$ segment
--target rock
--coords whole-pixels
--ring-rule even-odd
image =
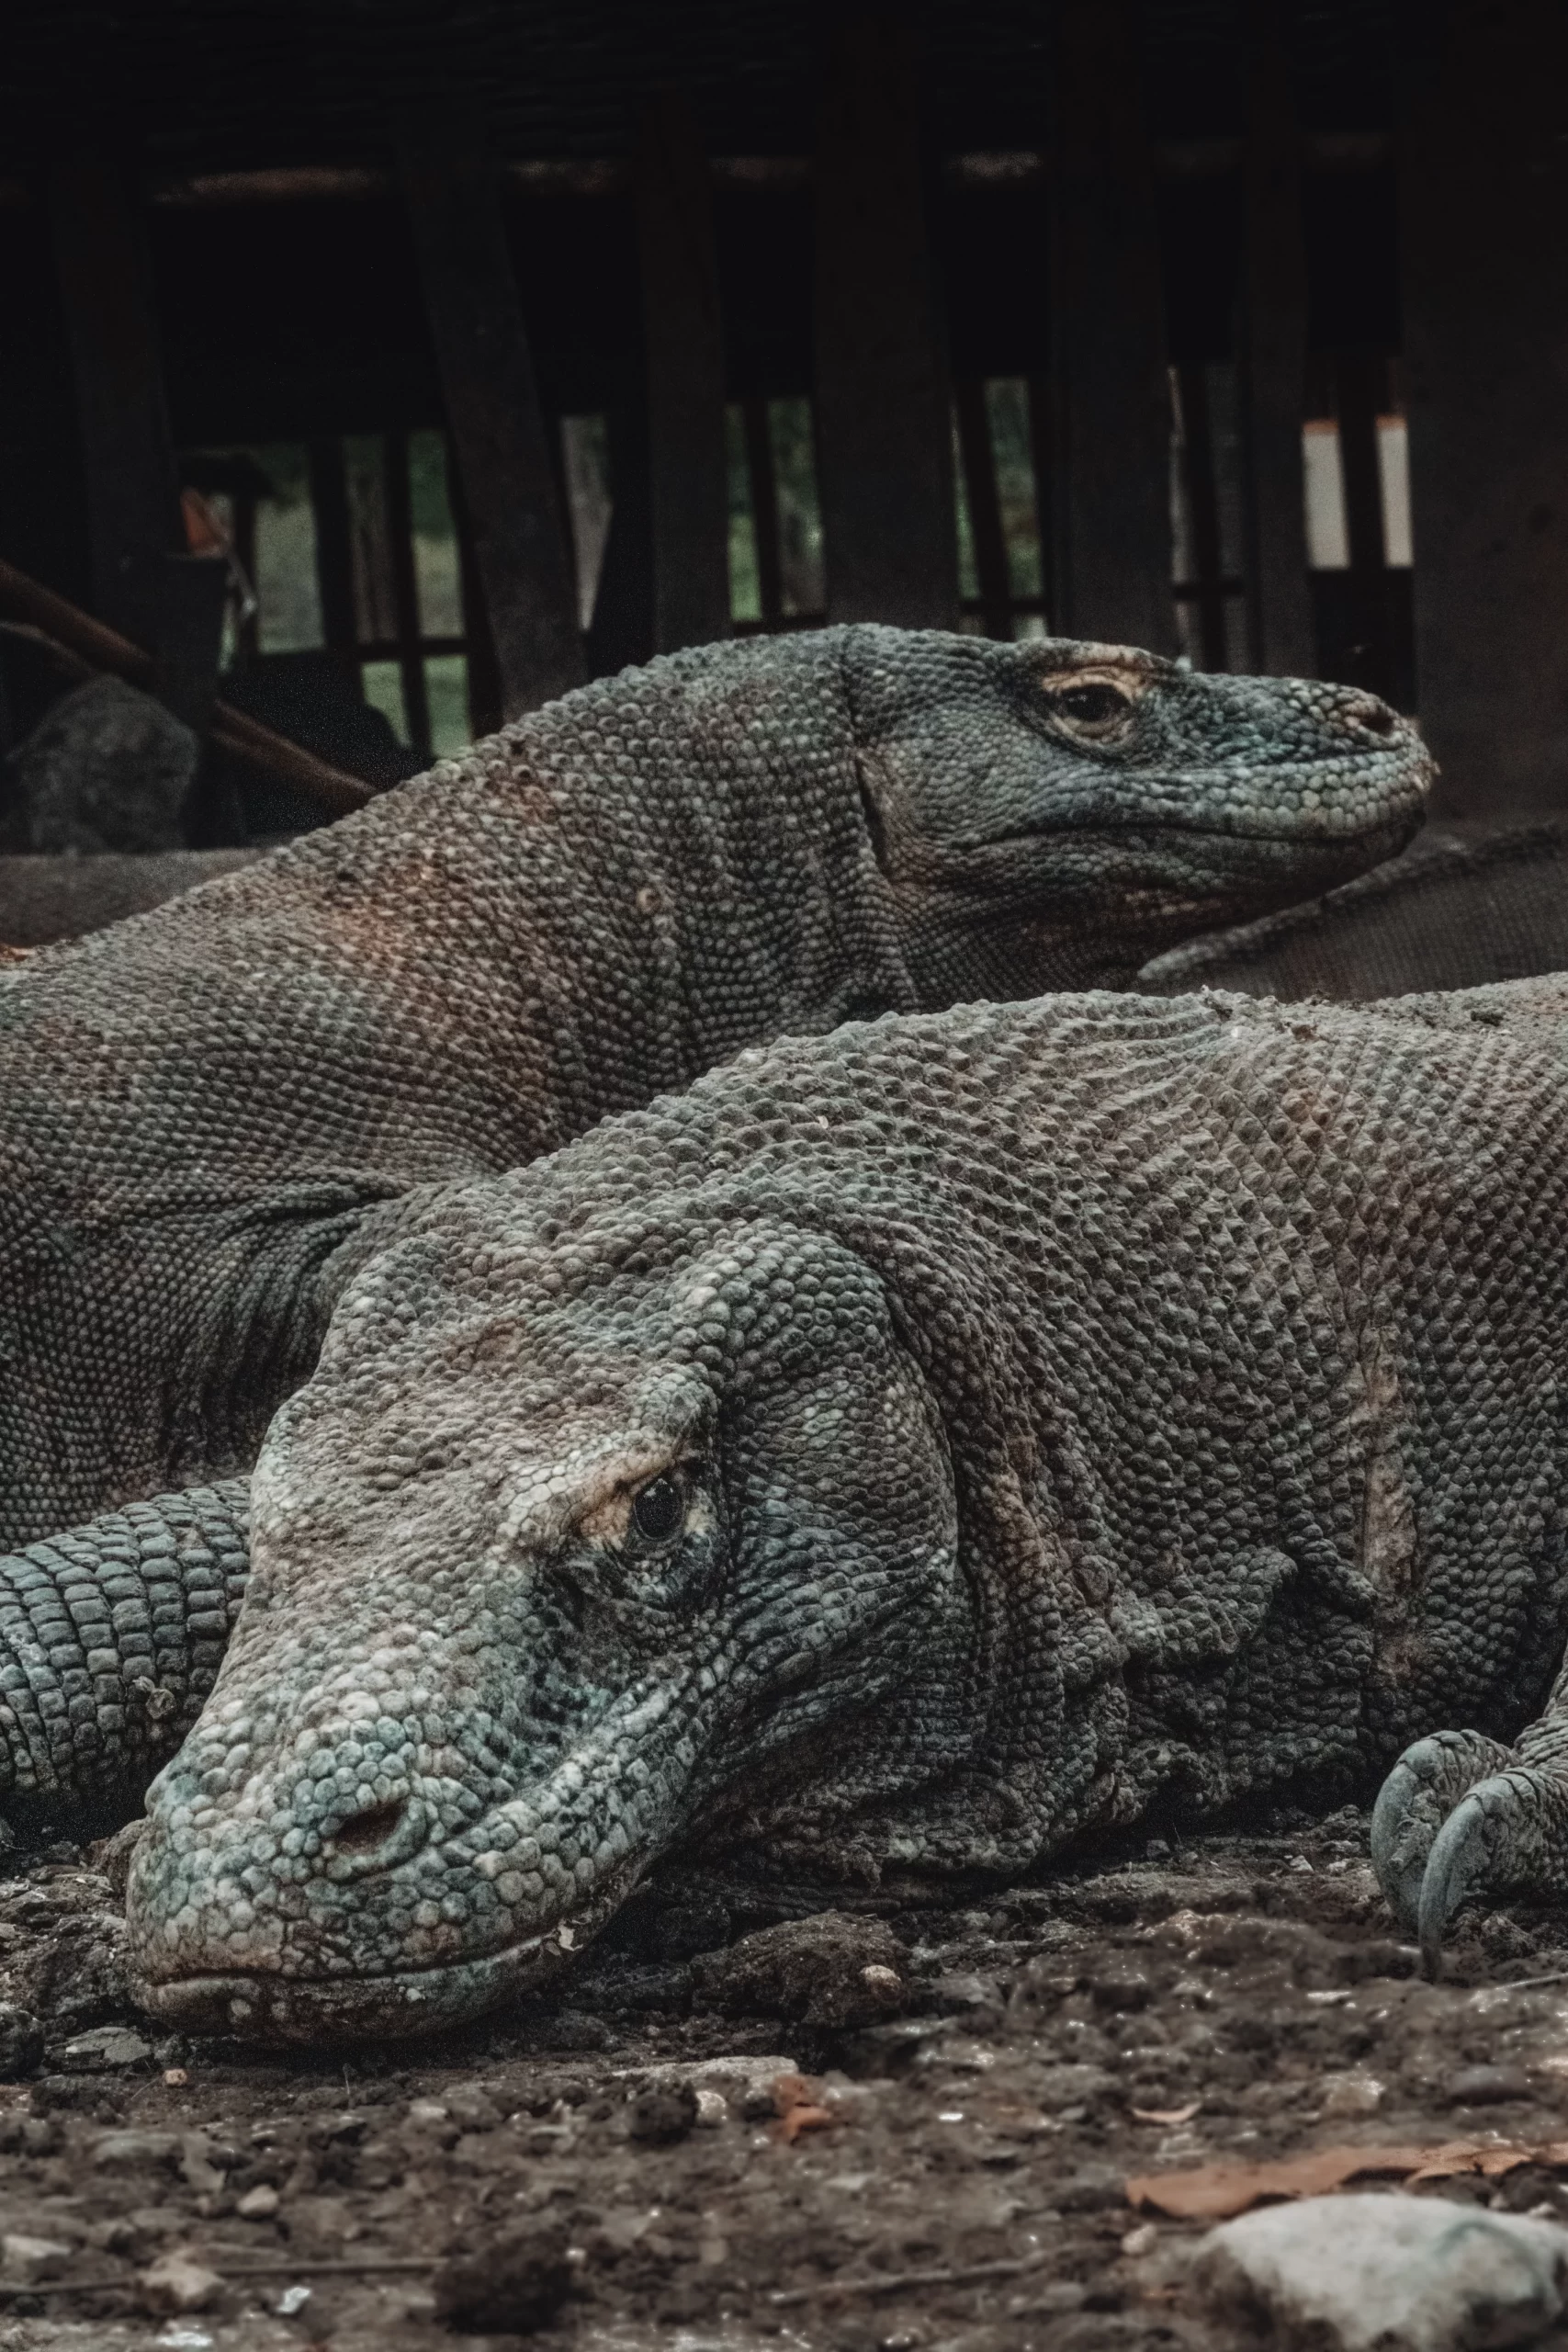
[[[253,2188],[237,2200],[235,2211],[242,2218],[250,2221],[263,2221],[272,2219],[279,2211],[280,2199],[277,2188],[264,2182]]]
[[[156,852],[183,846],[183,813],[200,755],[196,735],[152,696],[114,677],[101,676],[76,686],[59,699],[9,758],[10,775],[22,812],[23,847],[33,853]]]
[[[1261,2309],[1285,2343],[1309,2342],[1331,2352],[1462,2352],[1483,2345],[1492,2352],[1531,2342],[1560,2315],[1568,2271],[1568,2231],[1553,2223],[1398,2193],[1339,2195],[1256,2211],[1211,2232],[1198,2249],[1191,2279],[1217,2312],[1254,2322]]]
[[[121,2026],[107,2026],[73,2037],[64,2047],[61,2062],[67,2070],[77,2072],[98,2072],[147,2064],[154,2057],[152,2044],[134,2030]]]
[[[1448,2078],[1444,2086],[1444,2096],[1450,2105],[1469,2107],[1504,2103],[1530,2097],[1531,2086],[1527,2073],[1517,2067],[1482,2064],[1460,2069]]]
[[[1097,1972],[1090,1984],[1095,2006],[1119,2012],[1137,2011],[1146,2007],[1154,1989],[1147,1973],[1134,1967],[1112,1965]]]
[[[1054,2200],[1062,2212],[1082,2213],[1107,2211],[1123,2204],[1125,2196],[1125,2168],[1109,2164],[1088,2165],[1061,2183]]]
[[[632,2100],[627,2132],[634,2141],[654,2145],[672,2143],[685,2138],[696,2123],[699,2112],[699,2094],[688,2082],[655,2086],[639,2092]]]
[[[0,2003],[0,2081],[18,2081],[37,2072],[44,2053],[44,2035],[39,2021],[30,2011],[9,2003]]]
[[[176,2250],[164,2255],[141,2273],[137,2285],[143,2306],[153,2315],[170,2315],[197,2312],[208,2308],[221,2294],[222,2281],[219,2275],[189,2255]]]
[[[1326,2118],[1349,2118],[1369,2116],[1379,2112],[1386,2097],[1386,2086],[1372,2075],[1354,2072],[1326,2075],[1323,2079],[1320,2112]]]
[[[152,2165],[173,2165],[182,2156],[184,2135],[169,2131],[130,2129],[106,2132],[92,2145],[91,2161],[96,2167],[130,2170]]]
[[[759,1930],[725,1951],[694,1959],[692,1971],[699,1996],[725,2013],[779,2017],[828,2027],[867,2026],[895,2014],[905,2004],[908,1954],[885,1921],[830,1912]]]
[[[0,2235],[0,2275],[9,2283],[26,2285],[59,2277],[72,2258],[72,2247],[58,2242],[25,2234],[9,2233]]]
[[[705,2086],[695,2089],[696,2109],[695,2124],[702,2128],[714,2128],[721,2126],[728,2120],[729,2114],[728,2103],[721,2092],[716,2089]]]
[[[148,1818],[142,1815],[87,1848],[87,1858],[91,1867],[102,1873],[118,1895],[124,1900],[131,1860],[149,1826]]]
[[[497,2128],[503,2120],[502,2110],[480,2085],[457,2085],[446,2095],[445,2114],[467,2132],[487,2132]]]
[[[571,2290],[572,2273],[565,2231],[556,2224],[538,2223],[518,2226],[442,2265],[433,2282],[436,2317],[460,2329],[478,2334],[531,2334],[549,2324]]]

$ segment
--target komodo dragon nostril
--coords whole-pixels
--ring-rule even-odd
[[[407,1799],[396,1799],[378,1804],[346,1819],[331,1842],[336,1853],[363,1859],[376,1858],[389,1844],[405,1821],[409,1806]]]
[[[1396,723],[1395,714],[1388,705],[1373,696],[1350,702],[1345,715],[1362,728],[1375,734],[1387,736],[1392,733]]]

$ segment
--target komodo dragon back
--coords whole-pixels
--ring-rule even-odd
[[[1399,846],[1419,820],[1429,764],[1414,732],[1374,698],[1334,686],[1201,676],[1128,650],[1065,643],[1022,646],[868,628],[694,650],[570,695],[344,821],[152,912],[0,974],[0,1545],[34,1540],[165,1487],[247,1471],[274,1407],[309,1374],[333,1301],[366,1251],[389,1238],[425,1189],[515,1166],[773,1035],[824,1032],[848,1016],[1130,976],[1151,951],[1183,933],[1327,886]]]
[[[1077,1839],[1171,1811],[1198,1817],[1258,1790],[1343,1795],[1396,1766],[1379,1833],[1385,1879],[1428,1935],[1473,1883],[1563,1871],[1555,1722],[1529,1746],[1568,1622],[1562,1338],[1568,1297],[1568,1090],[1560,989],[1368,1010],[1089,995],[852,1026],[756,1054],[515,1175],[451,1193],[346,1287],[315,1374],[274,1422],[254,1480],[254,1582],[202,1720],[152,1789],[129,1909],[143,1999],[171,2021],[289,2037],[400,2030],[473,2014],[561,1965],[663,1856],[865,1891],[1018,1872]]]

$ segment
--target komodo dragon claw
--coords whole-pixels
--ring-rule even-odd
[[[1511,1750],[1475,1732],[1442,1731],[1415,1743],[1405,1750],[1382,1783],[1370,1826],[1372,1864],[1384,1894],[1402,1924],[1412,1932],[1418,1927],[1423,1884],[1431,1851],[1444,1823],[1472,1788],[1511,1762]]]
[[[1416,1928],[1427,1977],[1439,1975],[1445,1931],[1461,1906],[1483,1893],[1549,1892],[1568,1879],[1568,1785],[1555,1763],[1528,1763],[1498,1743],[1475,1733],[1446,1733],[1416,1744],[1401,1758],[1380,1792],[1372,1826],[1372,1857],[1381,1883],[1404,1924]]]

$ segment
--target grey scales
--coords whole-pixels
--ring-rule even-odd
[[[1430,766],[1417,735],[1376,698],[1335,685],[1202,676],[1129,650],[1060,641],[1020,646],[865,626],[697,649],[571,694],[345,820],[143,916],[0,970],[0,1546],[24,1545],[148,1495],[247,1471],[274,1408],[310,1373],[333,1302],[367,1253],[392,1237],[429,1188],[515,1166],[775,1034],[824,1032],[849,1016],[1130,978],[1175,938],[1325,888],[1396,850],[1419,823]]]
[[[1366,1009],[1094,994],[883,1021],[773,1046],[507,1177],[450,1191],[344,1287],[314,1375],[276,1417],[251,1484],[253,1577],[212,1697],[153,1788],[130,1879],[128,1924],[141,2001],[170,2024],[285,2039],[401,2033],[476,2015],[561,1967],[662,1859],[874,1898],[1027,1872],[1077,1840],[1170,1815],[1196,1819],[1258,1791],[1340,1796],[1388,1774],[1375,1840],[1385,1885],[1434,1953],[1454,1907],[1477,1889],[1568,1884],[1568,1736],[1557,1672],[1568,1623],[1568,1063],[1565,982]]]

